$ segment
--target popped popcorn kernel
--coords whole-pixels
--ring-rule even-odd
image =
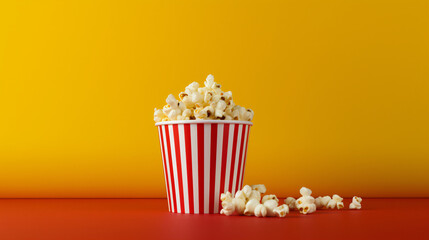
[[[274,207],[273,213],[274,211],[275,216],[280,217],[284,217],[289,213],[289,209],[288,205],[284,204],[279,206],[275,208]]]
[[[289,208],[291,210],[295,209],[296,203],[296,199],[292,197],[289,197],[285,199],[284,202]]]
[[[278,205],[278,201],[271,199],[269,200],[267,200],[263,203],[267,210],[267,215],[268,217],[272,217],[275,216],[274,210]]]
[[[265,185],[261,184],[256,184],[258,185],[251,185],[252,189],[257,191],[261,193],[262,194],[263,194],[266,192],[266,188]]]
[[[349,208],[350,209],[361,209],[361,206],[362,198],[355,196],[354,196],[352,200],[352,203],[350,203]]]
[[[259,201],[260,200],[254,199],[250,199],[246,204],[245,210],[244,211],[244,215],[249,216],[253,216],[255,211],[256,206],[260,204]]]
[[[300,193],[302,196],[296,200],[296,207],[302,214],[306,214],[315,212],[317,207],[316,206],[314,197],[311,196],[312,192],[311,190],[305,187],[303,187],[300,189]]]
[[[263,203],[268,200],[276,200],[274,201],[279,202],[279,199],[275,196],[277,195],[272,194],[270,195],[265,195],[262,199],[262,203]]]
[[[254,215],[257,217],[266,217],[267,215],[267,209],[265,205],[263,204],[258,204],[255,208]]]

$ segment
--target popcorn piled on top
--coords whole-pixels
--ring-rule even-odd
[[[180,102],[171,94],[166,99],[167,104],[161,109],[154,109],[154,122],[180,120],[193,120],[197,119],[212,120],[233,120],[250,121],[253,119],[254,113],[251,109],[247,109],[243,107],[236,105],[233,100],[231,91],[225,92],[221,91],[221,85],[215,82],[213,75],[209,74],[207,77],[203,87],[199,87],[199,83],[195,82],[192,83],[186,87],[185,92],[181,92],[179,95]]]
[[[288,197],[284,201],[285,204],[278,206],[279,200],[275,195],[264,195],[261,202],[261,195],[266,192],[266,186],[260,183],[259,185],[245,186],[240,190],[236,192],[235,197],[229,192],[221,194],[222,208],[220,213],[228,216],[235,215],[241,215],[261,217],[271,217],[275,216],[280,217],[284,217],[289,214],[289,210],[297,209],[300,213],[305,214],[316,212],[316,209],[340,209],[344,207],[343,198],[336,194],[331,197],[329,196],[315,198],[311,196],[312,192],[309,188],[303,187],[300,190],[301,197],[296,200],[292,197]],[[361,209],[362,198],[354,196],[349,208],[352,209]]]

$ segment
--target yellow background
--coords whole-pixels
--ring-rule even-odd
[[[313,189],[314,195],[338,193],[345,196],[384,197],[429,196],[429,1],[202,1],[1,1],[0,6],[0,197],[164,197],[165,191],[158,137],[153,120],[153,107],[161,107],[168,93],[178,94],[191,81],[203,81],[210,72],[225,90],[232,90],[237,103],[255,110],[255,118],[251,134],[245,178],[245,183],[265,183],[270,192],[283,196],[297,195],[301,185]]]

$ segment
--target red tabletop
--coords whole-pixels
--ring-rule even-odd
[[[262,218],[238,216],[230,217],[217,214],[197,215],[175,214],[167,212],[166,199],[0,199],[0,240],[20,239],[45,240],[54,239],[58,240],[77,239],[81,240],[90,239],[122,239],[126,240],[137,239],[261,239],[277,238],[304,239],[414,239],[429,239],[429,199],[364,199],[362,210],[321,210],[309,215],[302,215],[294,211],[285,218]],[[346,198],[345,203],[347,209],[351,199]]]

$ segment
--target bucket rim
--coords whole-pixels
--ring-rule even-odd
[[[226,124],[241,124],[253,126],[253,123],[249,121],[228,120],[227,120],[177,120],[173,121],[165,121],[156,123],[155,126],[167,125],[184,124],[217,124],[221,123]]]

